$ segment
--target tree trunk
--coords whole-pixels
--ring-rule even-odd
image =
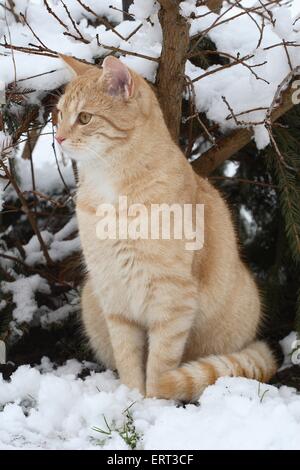
[[[179,8],[179,0],[159,0],[161,7],[159,14],[159,20],[161,24],[163,35],[163,40],[161,58],[156,81],[158,96],[163,112],[166,123],[174,140],[178,142],[179,138],[182,108],[182,97],[185,81],[184,77],[186,60],[189,47],[189,24],[184,17],[180,15]]]

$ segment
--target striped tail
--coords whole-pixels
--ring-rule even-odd
[[[252,343],[246,348],[236,353],[221,355],[211,355],[192,362],[187,363],[177,369],[169,371],[161,378],[158,387],[159,392],[158,397],[163,398],[176,399],[186,401],[195,401],[207,386],[215,383],[218,378],[223,376],[244,377],[257,380],[263,382],[267,382],[275,373],[278,367],[278,362],[270,347],[263,341],[257,341]]]

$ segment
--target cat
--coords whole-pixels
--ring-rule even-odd
[[[85,330],[97,358],[108,368],[117,370],[122,383],[146,396],[187,401],[195,401],[207,386],[223,376],[241,376],[265,382],[276,372],[278,366],[276,356],[266,342],[256,339],[263,317],[259,291],[252,276],[240,257],[237,239],[231,215],[226,203],[219,193],[207,180],[196,175],[167,129],[159,103],[151,86],[139,75],[113,56],[106,56],[101,69],[62,54],[61,58],[74,75],[58,103],[58,125],[56,138],[64,151],[79,164],[79,181],[76,208],[81,242],[87,270],[87,279],[82,291],[82,317]],[[97,209],[100,204],[116,204],[120,195],[128,196],[128,204],[139,203],[149,208],[152,204],[204,204],[204,244],[201,250],[185,250],[184,240],[98,239],[96,235]]]

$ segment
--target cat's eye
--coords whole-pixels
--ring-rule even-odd
[[[78,120],[80,124],[85,125],[89,123],[92,117],[93,116],[89,113],[85,112],[80,112],[78,116]]]

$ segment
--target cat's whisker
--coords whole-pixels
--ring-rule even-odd
[[[86,150],[93,154],[96,158],[101,160],[108,168],[111,168],[111,166],[108,160],[108,159],[103,158],[103,156],[89,145],[80,144],[76,146],[78,148],[85,151]]]

